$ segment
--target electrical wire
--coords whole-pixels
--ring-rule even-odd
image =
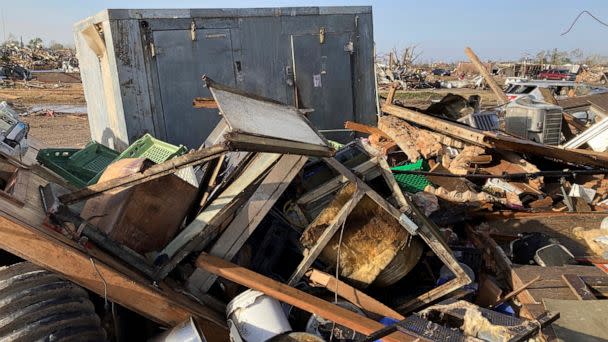
[[[608,27],[608,23],[605,22],[598,18],[588,11],[587,10],[583,10],[578,14],[570,26],[565,32],[561,33],[561,37],[562,36],[570,32],[581,16],[586,13],[587,14],[594,19],[599,23],[607,27]]]

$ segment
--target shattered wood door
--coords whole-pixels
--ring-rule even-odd
[[[307,116],[318,129],[343,129],[345,120],[354,120],[353,103],[353,84],[351,64],[351,55],[346,48],[351,40],[351,32],[343,33],[325,33],[321,44],[319,34],[296,35],[292,36],[293,40],[292,50],[296,82],[298,94],[298,103],[300,108],[311,108],[315,110]],[[338,133],[323,133],[327,138],[332,139],[346,141],[349,134],[342,132]]]
[[[191,103],[195,97],[211,97],[209,90],[203,87],[202,76],[207,75],[219,83],[234,86],[235,82],[235,76],[230,29],[204,29],[196,31],[196,40],[192,40],[191,30],[154,31],[155,56],[162,104],[163,117],[167,141],[174,144],[183,144],[191,148],[198,148],[220,120],[216,109],[194,109]]]

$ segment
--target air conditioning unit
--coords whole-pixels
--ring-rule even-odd
[[[505,129],[508,133],[537,142],[550,145],[559,145],[561,137],[562,113],[562,108],[558,106],[536,100],[530,97],[523,97],[509,103],[506,107],[505,122]]]

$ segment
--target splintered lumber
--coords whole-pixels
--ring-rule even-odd
[[[378,120],[378,128],[392,139],[413,163],[421,157],[428,158],[435,156],[442,150],[442,145],[435,139],[434,135],[427,131],[417,128],[402,120],[393,116],[381,116]]]
[[[103,297],[107,293],[108,299],[143,315],[157,322],[170,327],[182,322],[192,316],[205,319],[206,323],[203,329],[206,335],[208,330],[224,330],[225,321],[222,316],[204,307],[165,287],[160,290],[150,285],[148,281],[126,269],[119,269],[109,262],[103,261],[80,250],[70,241],[57,233],[51,232],[45,233],[13,218],[4,217],[4,213],[0,218],[0,248],[51,271],[62,275],[71,281],[92,291]]]
[[[201,164],[216,157],[221,154],[228,151],[228,147],[221,145],[216,145],[211,147],[192,152],[178,157],[173,158],[163,163],[154,165],[142,172],[134,173],[130,175],[98,183],[59,197],[59,200],[66,205],[73,204],[96,196],[104,192],[118,188],[125,188],[162,177],[176,172],[179,168]]]
[[[387,104],[391,104],[393,103],[397,88],[398,88],[399,84],[398,82],[393,82],[390,87],[386,98],[386,102]]]
[[[505,104],[509,102],[508,98],[500,87],[484,66],[477,56],[470,47],[465,47],[465,53],[478,70],[490,87],[498,100],[499,104]]]
[[[314,286],[321,286],[354,304],[364,310],[381,316],[382,317],[390,317],[394,319],[401,320],[406,318],[392,309],[361,291],[337,279],[333,276],[315,269],[311,269],[305,274],[313,285]]]
[[[494,132],[480,130],[395,105],[385,104],[382,108],[382,112],[386,113],[427,128],[470,144],[486,148],[492,148],[522,153],[526,153],[579,165],[604,167],[608,167],[608,153],[576,149],[564,149],[538,143],[528,140],[518,138]]]
[[[197,267],[216,275],[244,286],[261,292],[280,301],[329,320],[363,334],[368,335],[384,327],[384,325],[370,319],[287,285],[220,258],[203,253],[198,258],[196,262]],[[382,339],[388,341],[407,341],[424,340],[400,332],[396,332]]]
[[[365,133],[371,135],[375,134],[379,136],[387,139],[391,139],[391,137],[383,131],[378,128],[371,126],[350,121],[346,121],[345,124],[345,128],[348,129],[362,133]]]
[[[282,156],[278,154],[268,153],[259,153],[238,178],[232,183],[214,200],[163,249],[159,255],[165,255],[170,259],[177,255],[179,261],[185,257],[188,251],[184,252],[183,249],[191,241],[196,241],[196,238],[202,236],[209,240],[214,239],[217,235],[219,228],[215,225],[211,224],[217,216],[221,214],[223,210],[233,203],[234,200],[240,195],[276,162]]]
[[[526,289],[527,287],[531,285],[535,282],[541,279],[541,278],[542,277],[538,276],[510,292],[502,298],[492,305],[492,307],[496,307],[503,303],[508,301],[510,300]]]
[[[282,155],[243,207],[215,243],[209,253],[215,256],[230,260],[235,256],[255,230],[287,187],[305,164],[308,158],[304,156],[294,155]],[[207,292],[216,280],[215,276],[198,269],[188,279],[187,286],[195,295],[200,296]]]

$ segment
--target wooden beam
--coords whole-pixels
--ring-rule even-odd
[[[98,183],[70,193],[60,196],[59,199],[62,203],[67,205],[76,203],[96,196],[104,192],[118,188],[124,189],[128,187],[149,181],[174,173],[181,168],[201,164],[222,154],[229,149],[222,145],[216,145],[211,147],[192,152],[178,157],[173,158],[163,163],[154,165],[142,172],[135,173],[130,175]]]
[[[538,276],[519,287],[510,292],[495,303],[490,307],[496,307],[510,300],[514,297],[516,296],[527,288],[535,282],[541,279],[541,278],[542,277]]]
[[[395,95],[398,87],[399,87],[399,83],[397,82],[393,82],[390,87],[386,99],[385,104],[392,104],[394,100]]]
[[[428,128],[442,134],[477,146],[530,154],[574,164],[590,166],[608,167],[608,153],[577,149],[564,149],[538,143],[528,140],[518,138],[499,133],[479,130],[446,120],[402,107],[394,105],[384,105],[381,111]]]
[[[321,286],[343,298],[362,309],[380,316],[381,317],[390,317],[394,319],[401,320],[405,319],[405,317],[392,309],[361,291],[343,282],[331,275],[315,269],[310,269],[306,274],[313,286]]]
[[[205,319],[206,325],[203,329],[221,330],[225,331],[225,322],[224,317],[192,301],[161,284],[161,289],[153,287],[148,281],[125,269],[119,271],[108,263],[86,253],[67,243],[62,242],[63,236],[53,236],[59,234],[50,232],[44,233],[15,219],[8,217],[3,213],[0,217],[0,248],[51,271],[62,275],[71,281],[92,291],[103,297],[107,289],[108,299],[143,315],[154,321],[170,327],[187,320],[189,316],[193,316]]]
[[[457,123],[442,119],[406,108],[391,104],[386,104],[381,107],[382,112],[398,117],[405,120],[428,128],[432,130],[459,140],[482,147],[490,148],[493,147],[484,134],[483,131],[468,127]]]
[[[381,323],[377,322],[314,296],[237,265],[219,258],[206,254],[201,254],[198,258],[196,263],[197,267],[214,274],[247,287],[261,292],[280,301],[317,315],[338,324],[354,330],[364,335],[368,335],[384,327]],[[400,332],[396,332],[382,339],[388,341],[407,341],[424,340]]]
[[[505,104],[509,102],[508,98],[489,72],[488,71],[470,47],[465,47],[465,53],[483,77],[494,93],[497,99],[499,104]]]
[[[230,224],[222,233],[209,252],[209,254],[228,260],[232,259],[242,247],[282,194],[307,161],[307,157],[295,155],[282,155],[268,174]],[[198,269],[189,277],[187,285],[191,292],[198,296],[206,293],[216,280],[216,276]]]
[[[375,127],[370,126],[350,121],[346,121],[345,124],[345,128],[362,133],[371,134],[369,135],[376,134],[386,139],[391,140],[392,140],[385,132]]]
[[[193,99],[193,108],[197,108],[198,109],[202,108],[209,109],[217,109],[218,107],[217,103],[216,102],[213,98],[207,98],[197,97]]]

